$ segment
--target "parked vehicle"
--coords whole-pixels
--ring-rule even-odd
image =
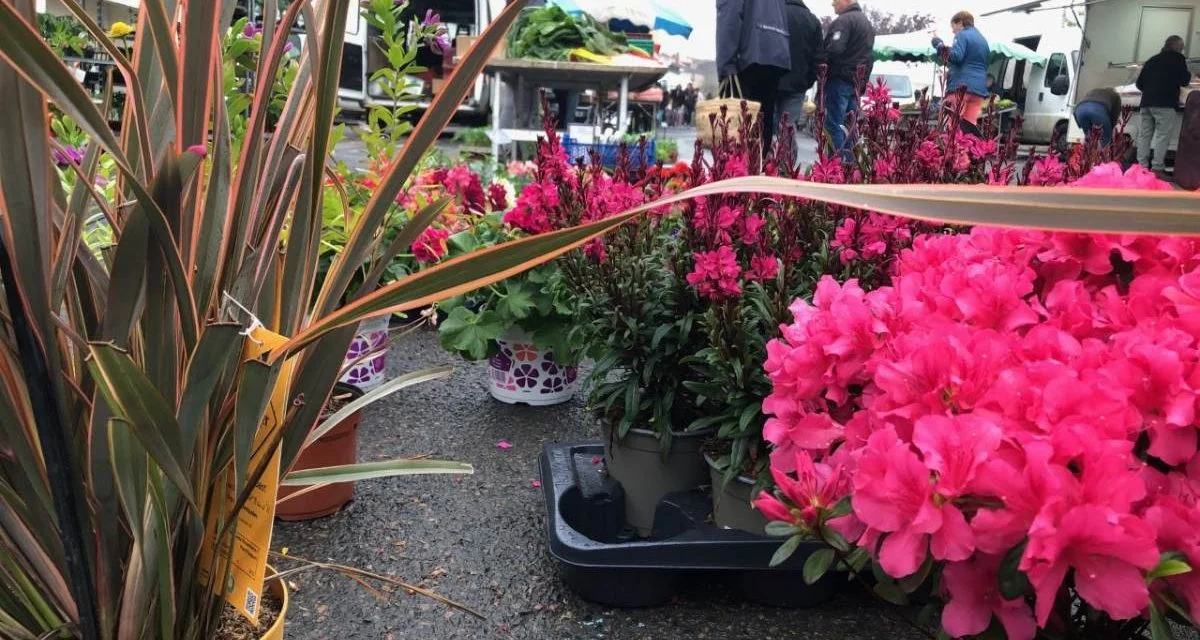
[[[388,98],[369,81],[372,75],[385,64],[379,48],[370,46],[371,39],[376,35],[359,13],[359,2],[351,2],[346,24],[339,92],[340,107],[347,111],[364,112],[372,105],[387,104]],[[505,6],[505,0],[411,0],[409,10],[419,21],[429,9],[438,14],[449,31],[449,38],[452,46],[459,42],[458,36],[473,36],[479,34]],[[82,7],[105,28],[117,21],[136,22],[136,12],[141,0],[76,0]],[[485,114],[488,105],[486,88],[490,78],[480,76],[473,91],[459,110]],[[262,13],[262,0],[239,0],[234,11],[234,17],[248,16],[254,22]],[[412,83],[431,89],[420,93],[427,96],[413,105],[424,109],[431,100],[429,94],[438,84],[432,75],[412,78]],[[60,0],[38,0],[38,11],[60,15],[70,15]],[[423,49],[418,61],[431,68],[441,66],[442,56]],[[299,41],[303,41],[303,29],[297,29],[295,35]],[[465,51],[455,51],[453,55],[462,55]]]
[[[1125,132],[1137,140],[1139,92],[1133,87],[1144,61],[1159,52],[1168,35],[1178,35],[1184,38],[1190,53],[1189,66],[1193,72],[1200,70],[1200,57],[1195,57],[1200,43],[1200,0],[1180,0],[1165,4],[1154,0],[1110,0],[1103,2],[1049,0],[1040,2],[1028,2],[992,13],[1027,13],[1034,17],[1040,12],[1073,8],[1084,27],[1064,29],[1040,40],[1034,48],[1049,59],[1043,71],[1015,66],[1004,72],[1004,86],[1025,109],[1025,136],[1029,142],[1048,142],[1053,132],[1059,131],[1066,142],[1082,141],[1085,134],[1074,123],[1070,114],[1078,98],[1095,88],[1112,87],[1122,94],[1123,102],[1136,111]],[[1016,37],[1017,42],[1028,45],[1028,40]],[[1170,149],[1174,150],[1178,144],[1173,139]],[[1019,85],[1014,78],[1024,78]]]
[[[1019,106],[1023,115],[1022,142],[1045,144],[1056,138],[1065,142],[1072,114],[1081,31],[1075,27],[1010,38],[1014,42],[1037,52],[1045,58],[1045,64],[1037,64],[1012,58],[1002,58],[993,62],[989,72],[995,79],[1000,98],[1011,100]]]

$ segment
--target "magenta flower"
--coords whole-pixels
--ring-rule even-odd
[[[986,631],[994,615],[1001,623],[1009,640],[1031,640],[1035,637],[1037,627],[1031,610],[1023,598],[1005,600],[999,591],[999,578],[1000,556],[979,554],[968,561],[949,563],[942,572],[942,584],[950,596],[942,615],[942,625],[947,634],[955,638],[979,635]]]
[[[447,241],[451,235],[448,230],[430,226],[424,230],[410,248],[416,260],[421,263],[428,264],[436,262],[442,258],[448,251]]]
[[[795,478],[775,467],[770,471],[784,502],[764,490],[753,503],[769,520],[786,522],[798,526],[811,533],[815,532],[827,514],[843,496],[849,493],[850,484],[842,466],[833,467],[816,463],[806,452],[797,452],[794,457],[792,466],[795,472]]]
[[[243,29],[242,34],[245,38],[254,38],[263,32],[263,28],[257,24],[248,22]]]
[[[1149,592],[1142,573],[1157,565],[1159,558],[1154,532],[1144,520],[1095,505],[1080,505],[1064,513],[1061,518],[1039,517],[1030,530],[1028,547],[1019,567],[1028,575],[1036,593],[1036,613],[1038,625],[1045,625],[1069,568],[1074,570],[1074,582],[1081,598],[1117,620],[1126,620],[1138,616],[1149,605]]]
[[[714,251],[698,252],[694,255],[695,265],[694,271],[686,276],[687,282],[697,289],[701,296],[715,300],[740,295],[742,290],[739,280],[741,269],[737,261],[737,257],[732,248],[726,245]]]
[[[432,9],[427,9],[427,10],[421,24],[422,27],[435,27],[441,24],[441,18],[439,14]],[[396,0],[396,3],[399,4],[405,0]]]

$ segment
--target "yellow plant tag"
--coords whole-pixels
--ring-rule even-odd
[[[265,471],[238,515],[235,536],[224,535],[213,566],[217,526],[229,518],[237,497],[233,465],[224,469],[223,498],[226,508],[212,511],[214,515],[206,525],[206,540],[202,550],[198,576],[202,585],[210,582],[210,569],[223,572],[227,561],[230,569],[224,585],[213,584],[214,592],[220,594],[252,623],[257,624],[264,584],[280,476],[281,446],[268,446],[276,441],[284,422],[288,391],[294,360],[290,359],[284,361],[262,421],[253,438],[247,472],[257,469],[264,459],[268,459]],[[257,360],[267,353],[285,343],[287,339],[258,325],[251,330],[243,349],[244,361]]]

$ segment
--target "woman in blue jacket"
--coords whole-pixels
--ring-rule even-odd
[[[972,125],[976,125],[985,99],[988,95],[987,76],[990,59],[990,48],[986,39],[974,26],[974,16],[965,10],[952,16],[951,26],[955,35],[953,45],[948,47],[944,41],[935,36],[932,45],[941,53],[943,49],[949,48],[948,60],[950,71],[945,100],[946,107]],[[957,92],[964,87],[965,93],[960,100]]]

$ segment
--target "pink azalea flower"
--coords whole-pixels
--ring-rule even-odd
[[[1041,627],[1046,624],[1068,570],[1074,569],[1075,586],[1081,598],[1118,621],[1137,617],[1149,605],[1149,592],[1142,573],[1157,565],[1159,558],[1154,532],[1144,521],[1131,515],[1123,515],[1097,505],[1081,505],[1067,511],[1059,518],[1052,518],[1044,514],[1035,521],[1029,532],[1029,543],[1019,568],[1028,575],[1036,594],[1036,620]]]
[[[787,500],[786,504],[766,491],[760,493],[754,504],[769,520],[786,522],[799,526],[812,533],[820,523],[823,513],[833,508],[836,503],[849,492],[850,484],[841,466],[832,467],[814,462],[810,455],[804,452],[797,452],[791,465],[797,475],[795,480],[787,473],[773,466],[771,472],[780,494]]]
[[[943,570],[942,583],[949,597],[942,615],[942,625],[947,634],[956,638],[982,634],[989,626],[994,615],[1001,623],[1009,640],[1032,640],[1036,634],[1036,624],[1031,610],[1023,598],[1005,600],[999,590],[999,571],[1001,556],[977,554],[968,561],[950,563]]]

